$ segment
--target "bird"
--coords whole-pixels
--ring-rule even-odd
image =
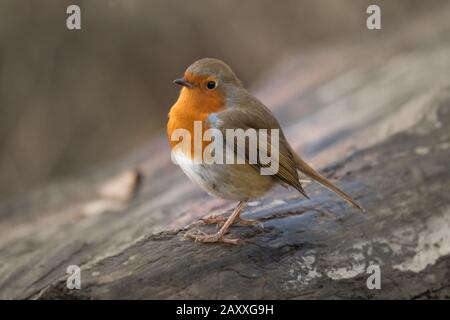
[[[217,233],[209,234],[198,231],[186,234],[188,238],[204,243],[218,243],[238,244],[240,240],[225,237],[230,226],[236,223],[247,225],[255,224],[255,221],[242,219],[240,215],[247,202],[265,195],[277,184],[295,189],[302,195],[309,199],[301,183],[299,174],[306,176],[332,191],[352,206],[364,212],[362,207],[347,194],[305,162],[294,150],[288,142],[278,121],[269,109],[246,89],[230,67],[223,61],[213,58],[203,58],[192,63],[186,70],[182,78],[177,79],[173,82],[181,87],[178,98],[171,108],[168,115],[167,130],[172,157],[188,177],[209,194],[223,199],[237,201],[238,205],[228,218],[219,215],[207,217],[202,220],[207,223],[215,223],[221,226]],[[223,133],[228,129],[279,130],[279,148],[278,171],[271,175],[262,175],[260,169],[267,166],[258,158],[255,163],[248,162],[248,150],[241,150],[239,155],[245,158],[245,163],[209,163],[194,161],[196,151],[204,151],[211,141],[201,141],[200,147],[180,148],[179,140],[173,139],[173,133],[180,129],[195,135],[195,122],[202,124],[202,135],[210,128]],[[228,152],[231,146],[229,141],[221,141]],[[238,154],[237,148],[231,148]]]

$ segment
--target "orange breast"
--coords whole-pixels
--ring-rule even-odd
[[[194,154],[194,144],[192,143],[194,138],[194,121],[202,121],[202,138],[204,132],[208,129],[208,125],[205,121],[211,113],[218,112],[224,109],[224,99],[219,91],[209,92],[205,92],[200,88],[182,88],[178,99],[169,112],[169,118],[167,126],[167,132],[171,148],[175,147],[181,141],[172,141],[171,138],[173,132],[177,129],[185,129],[190,132],[191,140],[191,149],[190,156],[193,160]],[[205,147],[211,142],[208,141],[204,143],[202,139],[202,154]]]

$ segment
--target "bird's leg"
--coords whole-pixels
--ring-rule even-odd
[[[223,225],[227,219],[224,215],[211,215],[200,219],[203,223],[208,224],[212,224]]]
[[[206,224],[215,224],[219,226],[219,227],[223,226],[227,219],[224,215],[211,215],[201,219],[202,222]],[[262,225],[259,221],[255,220],[243,219],[240,216],[240,212],[239,214],[234,221],[233,224],[241,224],[239,225],[247,226]]]
[[[224,225],[228,218],[224,215],[211,215],[200,219],[203,223],[208,224],[215,224],[219,226],[220,227]],[[258,220],[242,219],[240,216],[241,210],[232,224],[240,224],[246,226],[261,225],[261,224]]]
[[[201,242],[207,243],[222,242],[232,244],[238,244],[239,240],[237,239],[230,239],[224,238],[224,235],[227,231],[229,227],[233,224],[240,213],[245,206],[247,201],[245,200],[239,202],[239,203],[233,212],[230,216],[221,227],[217,233],[213,234],[195,234],[187,233],[186,236],[196,241]]]

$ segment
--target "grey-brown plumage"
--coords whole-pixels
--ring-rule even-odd
[[[267,107],[243,87],[241,82],[233,73],[229,74],[225,70],[232,70],[224,63],[215,59],[202,59],[197,62],[195,67],[198,71],[203,68],[207,69],[209,73],[214,73],[215,68],[221,71],[217,73],[222,82],[222,90],[227,98],[226,103],[226,110],[219,113],[211,114],[208,119],[212,126],[223,131],[226,129],[241,129],[246,130],[252,128],[257,130],[262,129],[278,129],[280,133],[279,151],[280,155],[279,160],[279,170],[274,177],[276,181],[284,185],[288,185],[296,189],[303,195],[308,198],[300,182],[297,170],[318,182],[341,197],[347,202],[358,209],[363,210],[361,206],[354,201],[351,197],[317,172],[298,156],[289,144],[277,120]],[[260,168],[260,164],[253,166],[256,170]]]
[[[294,188],[308,198],[299,180],[299,171],[334,192],[354,207],[363,210],[351,197],[313,169],[295,153],[289,144],[277,120],[267,107],[247,91],[228,65],[217,59],[206,58],[196,62],[187,69],[183,79],[177,79],[175,82],[186,87],[188,98],[190,93],[200,95],[193,99],[208,101],[211,97],[218,96],[223,97],[224,107],[214,112],[210,112],[203,122],[207,126],[221,131],[224,138],[226,129],[258,130],[265,129],[269,130],[274,129],[279,130],[279,142],[278,171],[269,176],[261,175],[259,170],[267,166],[258,159],[256,163],[249,163],[249,147],[247,143],[244,150],[238,150],[234,141],[224,140],[225,149],[230,149],[248,161],[244,164],[194,164],[187,162],[181,164],[183,171],[209,193],[219,197],[241,201],[239,206],[218,233],[214,235],[203,236],[195,235],[194,239],[206,242],[224,241],[223,236],[226,230],[239,216],[245,202],[249,199],[261,196],[268,192],[276,183]],[[268,152],[273,142],[269,140],[265,150],[261,150],[262,146],[257,143],[258,151]],[[205,85],[211,81],[214,83],[211,89]],[[204,106],[198,106],[198,102],[194,107],[204,111]],[[183,158],[186,156],[178,153],[175,158]],[[186,102],[184,96],[181,102]],[[193,79],[189,82],[186,78]]]

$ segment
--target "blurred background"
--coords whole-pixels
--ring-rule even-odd
[[[378,1],[352,0],[249,0],[245,1],[231,0],[190,1],[142,0],[50,1],[0,0],[0,200],[46,184],[51,181],[97,168],[145,146],[153,137],[163,133],[169,108],[176,98],[179,89],[172,84],[173,79],[180,76],[188,65],[197,59],[205,57],[215,57],[227,61],[249,88],[284,55],[328,42],[338,42],[350,38],[363,40],[369,32],[366,28],[366,9],[369,4],[382,5],[382,31],[413,20],[415,16],[442,4],[445,0],[422,1],[416,0]],[[81,8],[82,30],[70,31],[66,28],[66,9],[69,4],[78,4]]]

